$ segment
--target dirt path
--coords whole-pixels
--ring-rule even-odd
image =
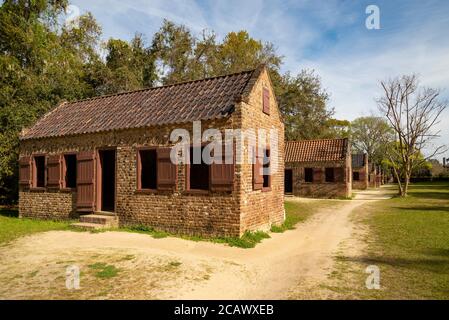
[[[386,196],[382,190],[360,192],[354,201],[336,200],[336,208],[322,210],[295,229],[281,234],[271,234],[271,239],[266,240],[252,249],[242,249],[206,242],[196,242],[174,238],[155,239],[143,234],[119,232],[91,233],[63,231],[54,231],[22,238],[0,250],[0,298],[69,298],[204,299],[285,299],[304,281],[313,285],[322,283],[332,270],[334,261],[333,256],[342,242],[351,237],[354,226],[348,216],[353,210],[367,201],[379,199]],[[72,264],[80,265],[82,271],[82,286],[86,290],[68,294],[65,288],[65,267]],[[92,275],[91,264],[99,261],[116,265],[121,271],[116,278],[99,281]],[[98,294],[99,286],[103,290],[102,294]]]

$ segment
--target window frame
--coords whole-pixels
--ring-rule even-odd
[[[304,183],[311,184],[309,183],[314,183],[314,168],[312,167],[304,167]],[[307,170],[311,171],[310,172],[310,178],[312,179],[306,180],[307,173],[306,175],[306,173]]]
[[[191,168],[190,157],[189,159],[189,163],[185,165],[185,190],[187,193],[196,194],[208,194],[212,192],[211,187],[212,186],[211,179],[211,164],[206,164],[208,167],[208,189],[191,189],[190,184],[191,179],[190,176],[191,172]],[[196,148],[200,147],[201,149],[206,146],[209,142],[204,142],[199,145],[195,146]],[[190,150],[195,147],[192,143],[189,147],[189,158],[190,156]],[[201,161],[203,161],[202,156],[201,157]],[[201,155],[203,151],[202,149],[201,153]]]
[[[267,157],[269,160],[268,164],[269,174],[267,175],[263,175],[263,177],[267,176],[268,184],[268,186],[266,187],[262,185],[262,187],[261,191],[263,192],[267,192],[272,190],[272,184],[271,165],[271,153],[270,146],[266,146],[263,150],[264,150],[264,157],[266,152],[267,152]],[[262,164],[262,168],[264,168],[265,164]],[[265,182],[265,177],[264,179],[264,184]]]
[[[158,184],[158,173],[157,164],[158,160],[157,155],[157,149],[160,147],[154,146],[140,146],[142,147],[137,147],[136,164],[136,192],[139,193],[146,193],[151,194],[159,192],[157,188]],[[141,185],[141,175],[142,171],[141,158],[141,151],[147,151],[150,150],[154,150],[156,153],[156,188],[142,188]]]
[[[46,190],[47,188],[47,155],[43,153],[34,153],[36,154],[32,154],[32,164],[31,162],[32,170],[32,174],[31,172],[32,177],[32,181],[30,189],[31,190],[37,191],[42,190]],[[36,158],[41,156],[44,160],[44,168],[43,166],[44,174],[44,186],[37,186],[37,178],[38,172],[37,174]]]
[[[325,167],[324,174],[324,182],[327,183],[333,183],[337,182],[335,180],[335,167]],[[328,170],[332,170],[332,180],[330,181],[328,181],[327,177],[328,179],[327,172]]]
[[[67,187],[66,182],[66,177],[67,167],[66,160],[66,156],[73,156],[75,157],[75,161],[76,169],[78,169],[77,166],[78,165],[77,160],[77,152],[65,152],[67,153],[62,153],[62,179],[63,182],[60,190],[66,192],[70,192],[75,191],[77,190],[76,186],[78,173],[76,171],[75,180],[75,187]]]

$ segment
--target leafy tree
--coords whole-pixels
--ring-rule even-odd
[[[386,157],[385,153],[387,144],[393,140],[392,130],[384,118],[376,116],[369,116],[365,117],[360,117],[352,121],[350,134],[353,147],[356,151],[367,154],[370,162],[379,165]]]
[[[320,138],[327,133],[331,123],[329,122],[335,110],[327,108],[329,97],[327,92],[323,89],[320,79],[313,71],[304,70],[294,77],[288,72],[277,81],[275,87],[279,105],[284,118],[285,126],[285,134],[287,140],[296,140]]]

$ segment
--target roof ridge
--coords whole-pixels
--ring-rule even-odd
[[[244,70],[239,72],[235,72],[227,74],[197,79],[178,82],[154,87],[150,87],[139,89],[121,92],[103,95],[88,98],[77,100],[70,102],[66,102],[69,104],[94,100],[106,98],[123,95],[146,91],[154,90],[164,88],[177,86],[192,83],[206,81],[230,76],[234,76],[246,73],[254,72],[258,68],[251,68],[253,69]]]

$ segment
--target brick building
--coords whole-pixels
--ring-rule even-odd
[[[101,222],[109,216],[114,217],[120,226],[145,225],[172,232],[210,236],[241,236],[246,230],[267,229],[273,224],[281,224],[284,219],[283,196],[284,128],[267,70],[262,66],[257,69],[224,76],[117,94],[61,104],[41,118],[34,126],[22,132],[20,146],[20,169],[19,212],[21,217],[64,219],[79,217],[82,223]],[[201,134],[212,127],[223,133],[227,129],[278,130],[278,151],[264,147],[265,160],[264,164],[249,162],[249,144],[245,142],[240,154],[248,161],[237,163],[234,156],[232,163],[206,164],[203,160],[198,164],[176,164],[169,159],[173,143],[170,138],[173,129],[183,129],[193,135],[193,121],[201,121]],[[269,168],[276,161],[279,170],[272,170],[271,175],[258,171],[259,167]],[[190,154],[194,154],[194,147],[204,151],[204,140],[202,144],[189,145]]]
[[[287,141],[285,145],[285,163],[284,186],[284,192],[299,196],[323,198],[350,197],[352,193],[352,184],[351,153],[348,139],[324,139],[321,140]]]
[[[367,154],[361,153],[352,154],[352,188],[355,189],[366,190],[369,186],[369,171],[368,158]]]

